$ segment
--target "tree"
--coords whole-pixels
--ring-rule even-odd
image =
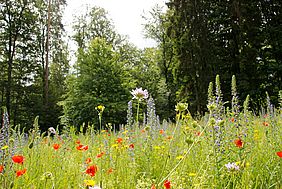
[[[107,123],[120,124],[125,123],[127,104],[128,99],[129,101],[129,91],[125,90],[123,78],[124,72],[119,61],[119,54],[114,51],[111,44],[108,44],[105,39],[102,39],[97,37],[91,41],[88,48],[83,53],[83,51],[79,54],[76,67],[77,71],[76,75],[71,76],[68,83],[68,92],[65,99],[61,103],[64,109],[64,118],[70,125],[81,126],[84,122],[87,126],[93,124],[98,129],[98,115],[95,109],[99,104],[105,106],[105,110],[103,114],[103,120]]]

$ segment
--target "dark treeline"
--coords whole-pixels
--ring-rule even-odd
[[[265,95],[267,91],[273,104],[278,105],[278,91],[282,89],[282,2],[277,0],[270,1],[264,0],[241,1],[241,0],[210,1],[171,0],[166,3],[167,10],[163,13],[159,7],[155,7],[146,18],[145,30],[146,36],[154,39],[159,43],[156,48],[139,49],[132,44],[128,42],[127,38],[117,33],[105,10],[97,7],[90,8],[73,19],[73,27],[74,35],[70,37],[77,43],[76,60],[72,70],[69,59],[69,51],[64,39],[67,35],[62,24],[62,17],[66,0],[12,0],[8,1],[0,0],[0,105],[6,107],[10,116],[10,121],[13,126],[19,125],[29,128],[32,124],[34,118],[39,115],[40,125],[43,130],[60,125],[70,125],[79,126],[83,124],[93,124],[98,128],[98,115],[95,107],[102,104],[106,107],[103,116],[103,122],[117,124],[126,122],[127,102],[132,98],[130,91],[136,87],[146,88],[155,100],[156,109],[161,118],[174,118],[174,105],[180,101],[189,103],[189,111],[202,114],[206,111],[208,85],[210,81],[214,81],[216,75],[220,74],[224,101],[231,101],[231,79],[234,74],[237,80],[237,89],[241,102],[250,94],[252,108],[258,110],[265,105]]]

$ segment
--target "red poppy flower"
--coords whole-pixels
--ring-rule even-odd
[[[243,146],[243,141],[240,139],[236,139],[235,141],[234,139],[234,143],[238,148],[242,148]]]
[[[281,159],[282,157],[282,151],[280,151],[276,153]]]
[[[231,119],[231,122],[234,122],[235,120],[235,118],[233,116]]]
[[[12,157],[12,159],[14,163],[23,164],[24,161],[24,157],[20,155],[16,155]]]
[[[106,152],[102,152],[95,157],[100,158],[105,154],[105,153]]]
[[[168,136],[167,139],[170,140],[174,137],[171,136]]]
[[[264,126],[269,126],[269,123],[265,121],[263,123]]]
[[[91,176],[92,177],[94,177],[97,171],[98,171],[98,167],[95,165],[91,165],[93,166],[89,166],[85,172],[87,174]]]
[[[166,180],[165,179],[164,186],[166,189],[170,189],[171,188],[171,184],[170,181]]]
[[[91,163],[92,162],[91,158],[87,158],[85,162],[87,164]]]
[[[81,144],[75,148],[80,151],[84,151],[88,150],[88,146],[86,145],[84,145]]]
[[[79,144],[81,143],[80,140],[75,140],[77,141],[74,143]]]
[[[58,150],[60,148],[60,144],[53,144],[53,146],[54,150]]]
[[[4,169],[4,166],[2,165],[0,165],[0,173],[2,173]]]
[[[164,130],[162,129],[160,130],[159,131],[160,134],[164,134]]]
[[[134,149],[134,144],[133,143],[129,145],[129,148]]]
[[[151,189],[156,189],[155,185],[153,184],[151,187]]]
[[[201,136],[203,134],[199,131],[195,131],[195,135],[197,136]]]
[[[16,177],[19,177],[26,173],[26,169],[22,169],[24,170],[20,170],[16,171]]]
[[[122,138],[118,138],[116,139],[116,143],[117,143],[121,144],[123,140]]]
[[[111,169],[108,169],[107,174],[111,174],[113,172],[113,168],[109,168]]]

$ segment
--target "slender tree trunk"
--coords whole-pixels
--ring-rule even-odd
[[[45,47],[46,51],[45,64],[45,78],[44,89],[45,95],[44,93],[45,108],[49,107],[48,106],[48,98],[49,86],[48,82],[49,74],[49,46],[50,34],[51,18],[51,0],[49,0],[48,3],[48,10],[47,31],[47,35]]]

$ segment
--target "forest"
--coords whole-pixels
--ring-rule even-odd
[[[103,115],[103,123],[115,125],[126,124],[127,120],[127,110],[132,98],[130,91],[140,87],[147,89],[154,102],[160,120],[167,119],[174,121],[175,114],[174,107],[178,102],[190,104],[188,108],[194,117],[203,115],[207,112],[208,92],[209,83],[215,80],[216,74],[220,76],[223,98],[225,108],[231,108],[231,88],[232,76],[236,76],[238,100],[242,103],[249,95],[251,109],[258,115],[267,105],[266,97],[270,100],[275,108],[279,104],[278,94],[282,87],[282,1],[276,0],[252,0],[248,1],[236,0],[225,0],[221,1],[211,0],[167,0],[165,12],[160,6],[155,6],[145,18],[146,22],[144,26],[146,37],[153,39],[158,43],[156,47],[140,49],[133,44],[124,36],[117,32],[113,23],[104,9],[99,7],[92,7],[75,17],[72,24],[74,33],[70,38],[76,43],[75,62],[71,63],[69,46],[66,40],[70,34],[65,31],[62,21],[62,17],[66,4],[66,0],[0,0],[0,106],[5,107],[10,118],[11,127],[31,128],[35,117],[39,116],[39,126],[44,132],[50,127],[61,128],[70,125],[78,128],[83,125],[94,125],[98,130],[99,126],[99,117],[95,108],[102,104],[105,108]],[[140,122],[145,111],[145,103],[140,103]],[[138,108],[133,104],[133,109]]]

